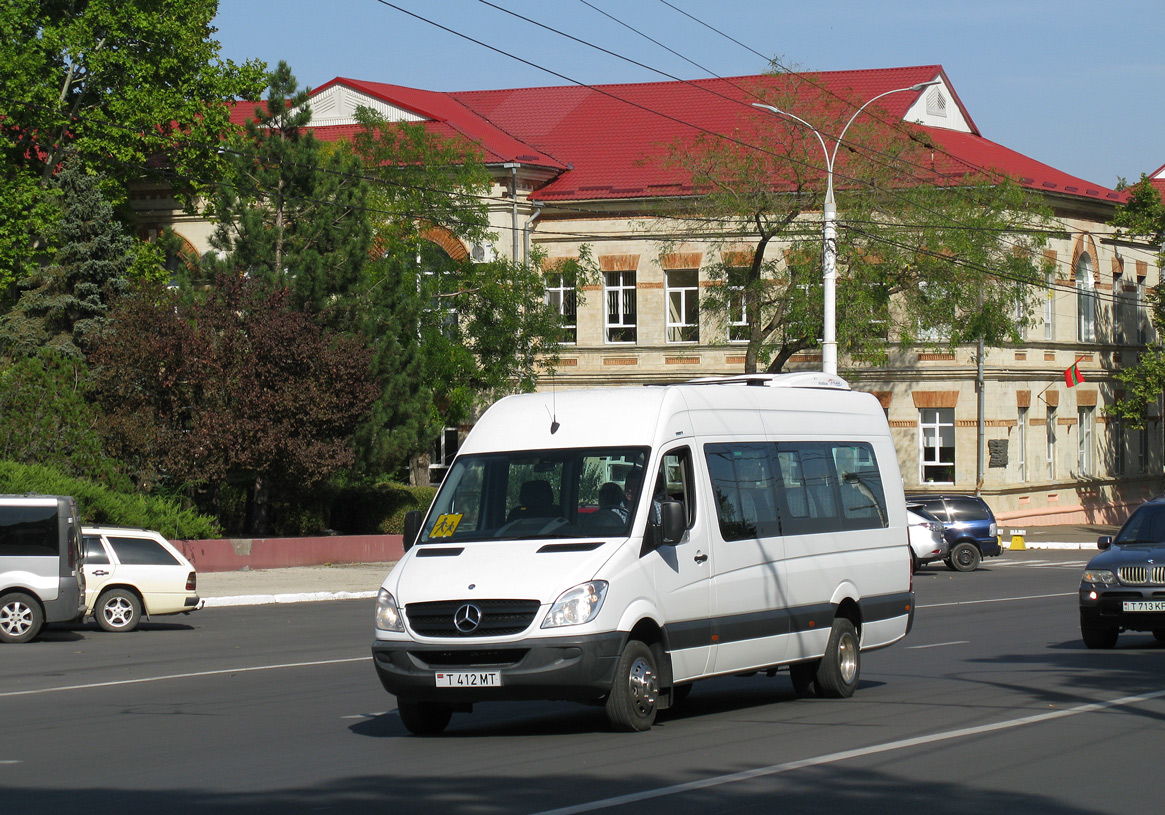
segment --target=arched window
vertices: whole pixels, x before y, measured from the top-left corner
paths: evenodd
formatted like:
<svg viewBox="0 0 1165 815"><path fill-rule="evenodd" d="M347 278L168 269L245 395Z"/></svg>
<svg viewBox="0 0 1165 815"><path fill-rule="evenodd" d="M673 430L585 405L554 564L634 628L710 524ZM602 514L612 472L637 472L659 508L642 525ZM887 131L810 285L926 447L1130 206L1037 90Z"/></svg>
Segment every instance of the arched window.
<svg viewBox="0 0 1165 815"><path fill-rule="evenodd" d="M1093 275L1093 266L1092 257L1086 252L1082 252L1076 261L1075 272L1077 296L1078 340L1084 342L1096 342L1097 308L1098 304Z"/></svg>

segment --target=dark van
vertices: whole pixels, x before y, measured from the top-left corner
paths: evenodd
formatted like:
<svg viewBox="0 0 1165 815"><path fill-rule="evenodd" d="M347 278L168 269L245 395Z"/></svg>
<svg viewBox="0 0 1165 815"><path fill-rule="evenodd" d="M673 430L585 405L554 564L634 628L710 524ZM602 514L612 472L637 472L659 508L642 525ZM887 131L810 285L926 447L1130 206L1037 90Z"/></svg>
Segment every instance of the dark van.
<svg viewBox="0 0 1165 815"><path fill-rule="evenodd" d="M45 623L81 620L85 611L85 596L79 516L75 499L67 496L0 495L0 642L19 643L34 639Z"/></svg>

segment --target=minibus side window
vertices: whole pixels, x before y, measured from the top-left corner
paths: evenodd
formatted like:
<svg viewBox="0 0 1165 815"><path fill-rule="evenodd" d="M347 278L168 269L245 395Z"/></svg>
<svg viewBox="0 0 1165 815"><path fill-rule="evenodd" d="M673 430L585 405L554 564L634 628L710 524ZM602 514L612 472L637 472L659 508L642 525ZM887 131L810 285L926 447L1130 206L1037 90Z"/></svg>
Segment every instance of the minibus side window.
<svg viewBox="0 0 1165 815"><path fill-rule="evenodd" d="M783 534L796 535L887 527L886 501L876 460L871 445L858 442L782 442L777 445L777 460L781 477L779 495Z"/></svg>
<svg viewBox="0 0 1165 815"><path fill-rule="evenodd" d="M842 502L842 511L846 529L885 528L888 524L885 495L872 446L864 443L842 443L831 445L835 464L839 479Z"/></svg>
<svg viewBox="0 0 1165 815"><path fill-rule="evenodd" d="M713 444L705 446L705 455L712 483L721 536L727 541L780 535L780 527L775 491L777 480L770 455L773 445L766 443L743 443L727 445Z"/></svg>

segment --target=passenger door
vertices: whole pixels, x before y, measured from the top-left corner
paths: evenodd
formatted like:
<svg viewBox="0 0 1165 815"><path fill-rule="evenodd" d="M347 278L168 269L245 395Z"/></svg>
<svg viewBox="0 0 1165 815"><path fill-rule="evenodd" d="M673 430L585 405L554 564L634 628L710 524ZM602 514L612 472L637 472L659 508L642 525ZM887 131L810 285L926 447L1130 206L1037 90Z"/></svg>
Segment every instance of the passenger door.
<svg viewBox="0 0 1165 815"><path fill-rule="evenodd" d="M781 535L776 493L777 475L772 455L776 446L770 443L706 444L704 450L712 484L718 530L710 532L716 539L714 576L712 580L712 613L715 620L714 670L718 673L778 664L786 655L790 626L784 560L785 542Z"/></svg>
<svg viewBox="0 0 1165 815"><path fill-rule="evenodd" d="M687 517L687 530L680 542L672 545L654 545L643 558L653 577L657 600L664 616L669 642L674 680L680 681L705 674L709 666L712 644L712 632L710 619L710 577L713 566L706 525L700 522L700 513L696 503L692 452L689 447L683 446L665 452L655 479L646 483L652 488L642 490L638 500L638 512L647 514L645 540L659 542L659 501L677 500L683 503Z"/></svg>

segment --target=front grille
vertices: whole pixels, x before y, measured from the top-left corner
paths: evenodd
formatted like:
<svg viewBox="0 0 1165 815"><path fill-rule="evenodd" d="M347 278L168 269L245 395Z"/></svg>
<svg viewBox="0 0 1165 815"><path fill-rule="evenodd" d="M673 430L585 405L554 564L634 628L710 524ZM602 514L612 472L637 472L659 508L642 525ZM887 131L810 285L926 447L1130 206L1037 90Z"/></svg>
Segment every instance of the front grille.
<svg viewBox="0 0 1165 815"><path fill-rule="evenodd" d="M503 636L521 633L531 625L540 606L538 600L452 600L406 604L406 610L409 626L418 635L436 637L478 637ZM480 623L471 631L459 630L455 623L455 614L466 605L474 606L481 613Z"/></svg>
<svg viewBox="0 0 1165 815"><path fill-rule="evenodd" d="M1165 585L1165 566L1120 566L1117 572L1120 582L1127 585Z"/></svg>
<svg viewBox="0 0 1165 815"><path fill-rule="evenodd" d="M506 667L514 665L526 656L528 649L477 649L460 651L410 651L410 656L418 663L430 668L455 667Z"/></svg>

